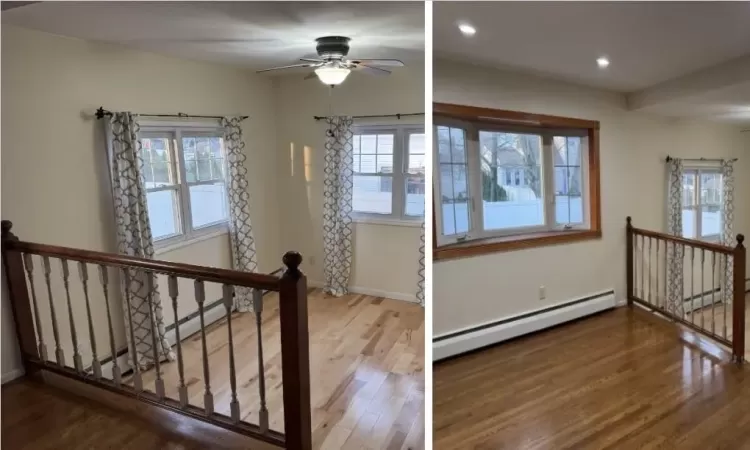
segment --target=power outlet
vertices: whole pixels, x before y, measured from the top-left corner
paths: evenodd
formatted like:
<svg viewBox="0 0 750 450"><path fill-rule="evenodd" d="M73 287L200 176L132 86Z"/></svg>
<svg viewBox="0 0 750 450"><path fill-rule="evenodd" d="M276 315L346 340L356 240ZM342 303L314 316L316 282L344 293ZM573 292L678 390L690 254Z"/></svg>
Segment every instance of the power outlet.
<svg viewBox="0 0 750 450"><path fill-rule="evenodd" d="M540 286L539 291L539 300L542 301L546 299L546 287L544 286Z"/></svg>

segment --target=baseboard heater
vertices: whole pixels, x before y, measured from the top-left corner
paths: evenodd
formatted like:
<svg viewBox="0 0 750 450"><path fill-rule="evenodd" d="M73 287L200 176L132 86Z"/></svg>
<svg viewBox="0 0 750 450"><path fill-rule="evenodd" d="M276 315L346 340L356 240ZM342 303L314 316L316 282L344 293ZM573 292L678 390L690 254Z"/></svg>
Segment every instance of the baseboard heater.
<svg viewBox="0 0 750 450"><path fill-rule="evenodd" d="M437 361L495 344L517 337L538 331L616 307L616 299L614 290L610 290L538 310L468 328L433 338L433 361Z"/></svg>

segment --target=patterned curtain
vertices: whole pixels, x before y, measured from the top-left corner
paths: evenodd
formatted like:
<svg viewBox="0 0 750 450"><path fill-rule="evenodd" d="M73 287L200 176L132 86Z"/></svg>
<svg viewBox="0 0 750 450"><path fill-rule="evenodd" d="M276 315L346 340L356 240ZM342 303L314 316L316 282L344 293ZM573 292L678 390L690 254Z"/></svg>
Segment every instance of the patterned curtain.
<svg viewBox="0 0 750 450"><path fill-rule="evenodd" d="M247 169L244 164L246 159L244 151L245 144L242 138L241 117L226 117L221 120L224 131L224 141L226 152L228 172L228 184L227 188L230 214L230 235L234 270L249 272L257 272L257 259L252 227L250 217L250 199L248 189ZM249 312L253 310L252 304L253 298L251 288L236 286L234 305L239 312Z"/></svg>
<svg viewBox="0 0 750 450"><path fill-rule="evenodd" d="M732 247L736 246L736 241L734 233L734 160L722 160L721 164L722 186L722 192L721 197L722 205L721 209L723 229L721 239L721 243L726 246ZM724 258L725 260L725 265L723 269L723 283L724 287L723 292L724 302L730 305L733 299L732 295L733 291L733 257L728 256Z"/></svg>
<svg viewBox="0 0 750 450"><path fill-rule="evenodd" d="M113 193L117 244L119 253L132 256L153 259L154 253L153 242L147 208L146 194L143 175L143 161L140 154L139 127L135 116L129 112L114 112L107 124L109 160ZM130 270L130 283L125 285L125 280L121 278L121 286L125 327L130 355L135 351L139 365L145 369L154 364L151 325L146 274L141 271ZM158 285L154 276L153 292L154 314L158 336L155 341L159 347L157 351L161 359L175 360L166 337ZM132 333L129 327L132 319ZM126 302L129 295L130 305Z"/></svg>
<svg viewBox="0 0 750 450"><path fill-rule="evenodd" d="M418 282L417 300L419 301L420 305L425 306L425 222L423 222L421 229L421 237L420 235L421 242L419 250L420 254L418 276L419 281Z"/></svg>
<svg viewBox="0 0 750 450"><path fill-rule="evenodd" d="M667 243L667 308L675 314L683 315L684 285L683 248L673 243ZM681 159L670 159L668 166L668 233L682 238L683 226L682 222L683 202L683 163Z"/></svg>
<svg viewBox="0 0 750 450"><path fill-rule="evenodd" d="M352 227L353 173L352 118L336 116L327 119L324 165L324 195L323 220L325 292L335 296L347 295L352 261Z"/></svg>

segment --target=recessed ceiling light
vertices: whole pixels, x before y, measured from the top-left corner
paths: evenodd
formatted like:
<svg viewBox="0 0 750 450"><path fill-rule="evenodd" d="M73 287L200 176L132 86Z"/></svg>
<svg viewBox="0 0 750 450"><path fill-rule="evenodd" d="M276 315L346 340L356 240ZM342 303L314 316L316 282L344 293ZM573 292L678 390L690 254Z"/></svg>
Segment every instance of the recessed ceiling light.
<svg viewBox="0 0 750 450"><path fill-rule="evenodd" d="M472 36L477 33L476 32L476 28L471 25L467 23L459 23L458 27L461 32L466 36Z"/></svg>
<svg viewBox="0 0 750 450"><path fill-rule="evenodd" d="M609 59L606 57L598 57L596 61L599 68L604 69L608 67L610 63Z"/></svg>

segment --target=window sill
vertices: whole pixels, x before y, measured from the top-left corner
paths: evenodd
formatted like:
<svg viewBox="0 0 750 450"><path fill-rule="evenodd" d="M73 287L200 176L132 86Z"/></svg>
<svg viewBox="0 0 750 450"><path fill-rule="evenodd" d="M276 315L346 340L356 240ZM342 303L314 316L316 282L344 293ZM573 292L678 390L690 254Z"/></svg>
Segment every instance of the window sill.
<svg viewBox="0 0 750 450"><path fill-rule="evenodd" d="M193 237L175 241L168 241L160 245L157 241L154 245L155 247L155 255L163 255L179 249L224 235L228 235L229 231L227 227L220 227L222 228L211 231L192 236Z"/></svg>
<svg viewBox="0 0 750 450"><path fill-rule="evenodd" d="M422 226L422 220L406 220L392 219L369 217L354 217L352 221L356 224L362 224L381 225L390 226L411 227L418 228Z"/></svg>
<svg viewBox="0 0 750 450"><path fill-rule="evenodd" d="M577 230L573 231L562 231L544 232L476 240L439 247L433 250L433 259L437 261L477 256L487 254L518 250L570 243L588 240L600 239L602 235L601 230Z"/></svg>

